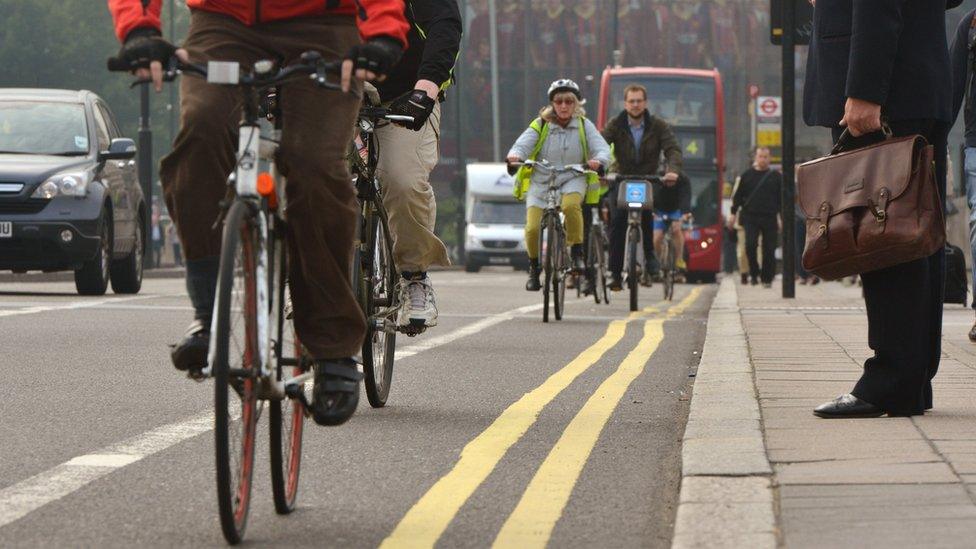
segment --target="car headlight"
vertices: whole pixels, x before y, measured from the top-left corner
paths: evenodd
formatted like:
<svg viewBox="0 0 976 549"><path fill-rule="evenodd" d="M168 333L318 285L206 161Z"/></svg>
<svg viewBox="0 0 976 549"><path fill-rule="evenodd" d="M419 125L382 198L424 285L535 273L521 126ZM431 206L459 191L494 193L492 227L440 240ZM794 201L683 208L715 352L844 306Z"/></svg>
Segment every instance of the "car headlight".
<svg viewBox="0 0 976 549"><path fill-rule="evenodd" d="M479 239L471 235L466 235L466 247L472 248L476 248L481 247L481 243Z"/></svg>
<svg viewBox="0 0 976 549"><path fill-rule="evenodd" d="M89 177L84 173L63 173L51 177L38 186L32 194L31 198L50 199L60 195L69 196L85 196L87 189Z"/></svg>

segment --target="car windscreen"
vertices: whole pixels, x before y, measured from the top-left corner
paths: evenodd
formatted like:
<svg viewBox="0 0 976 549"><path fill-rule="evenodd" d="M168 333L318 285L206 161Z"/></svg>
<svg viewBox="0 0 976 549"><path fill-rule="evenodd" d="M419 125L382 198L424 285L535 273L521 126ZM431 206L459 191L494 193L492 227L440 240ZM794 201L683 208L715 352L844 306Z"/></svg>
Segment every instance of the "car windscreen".
<svg viewBox="0 0 976 549"><path fill-rule="evenodd" d="M32 101L8 101L0 100L0 153L70 155L87 155L89 148L89 140L84 108L81 104Z"/></svg>
<svg viewBox="0 0 976 549"><path fill-rule="evenodd" d="M481 200L479 199L474 202L471 220L475 223L508 224L521 225L525 223L526 210L524 205L518 202Z"/></svg>

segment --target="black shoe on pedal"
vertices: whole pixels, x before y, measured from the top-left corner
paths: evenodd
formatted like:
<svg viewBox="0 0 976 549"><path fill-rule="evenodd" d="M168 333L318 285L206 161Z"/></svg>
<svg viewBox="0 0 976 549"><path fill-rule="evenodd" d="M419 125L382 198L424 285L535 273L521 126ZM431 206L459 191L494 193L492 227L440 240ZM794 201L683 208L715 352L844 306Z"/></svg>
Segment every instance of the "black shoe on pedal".
<svg viewBox="0 0 976 549"><path fill-rule="evenodd" d="M623 284L621 275L617 274L611 274L610 280L608 284L608 288L612 291L621 291L623 288Z"/></svg>
<svg viewBox="0 0 976 549"><path fill-rule="evenodd" d="M209 324L195 319L188 328L182 340L171 347L171 359L176 369L182 371L201 370L207 366L210 339Z"/></svg>
<svg viewBox="0 0 976 549"><path fill-rule="evenodd" d="M345 423L353 414L358 406L359 398L359 381L363 379L363 375L359 372L353 359L349 358L342 359L324 359L316 360L314 368L315 373L314 380L312 411L313 420L320 425L333 426Z"/></svg>

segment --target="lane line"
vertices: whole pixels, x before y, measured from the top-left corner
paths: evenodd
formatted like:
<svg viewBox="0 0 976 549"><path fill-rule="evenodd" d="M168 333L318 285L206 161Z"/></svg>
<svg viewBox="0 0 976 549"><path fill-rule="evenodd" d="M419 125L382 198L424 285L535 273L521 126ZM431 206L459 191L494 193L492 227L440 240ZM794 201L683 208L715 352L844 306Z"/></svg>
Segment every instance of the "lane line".
<svg viewBox="0 0 976 549"><path fill-rule="evenodd" d="M628 318L612 321L600 339L540 385L511 405L486 429L466 445L453 469L438 480L409 510L381 545L381 549L408 547L432 547L437 541L464 504L489 475L508 451L536 421L543 408L622 339L628 322L646 313L634 312Z"/></svg>
<svg viewBox="0 0 976 549"><path fill-rule="evenodd" d="M594 392L566 428L530 482L519 502L502 527L492 547L546 548L553 530L568 502L574 488L604 428L631 384L643 371L664 338L663 326L666 320L682 314L697 298L702 289L696 287L680 302L667 311L666 319L653 319L645 322L643 337L611 375Z"/></svg>
<svg viewBox="0 0 976 549"><path fill-rule="evenodd" d="M213 429L214 415L212 409L183 420L161 426L126 440L81 456L77 456L63 463L6 488L0 489L0 528L17 520L43 506L66 496L94 481L119 469ZM542 308L541 304L518 307L415 345L403 348L404 356L412 356L456 340L522 314ZM152 295L93 301L76 302L56 307L40 307L27 311L0 311L0 316L14 316L2 313L29 314L53 310L86 308L104 305L112 302L159 297ZM402 358L399 350L396 358Z"/></svg>
<svg viewBox="0 0 976 549"><path fill-rule="evenodd" d="M517 547L521 549L546 547L556 523L561 516L576 483L604 427L630 385L642 372L663 338L663 319L645 321L643 338L621 363L618 369L605 380L586 402L565 430L532 479L516 507L504 524L493 544L494 548Z"/></svg>
<svg viewBox="0 0 976 549"><path fill-rule="evenodd" d="M37 509L66 496L94 481L117 470L176 444L212 429L214 424L214 416L211 410L188 419L165 425L88 454L77 457L6 488L0 490L0 529Z"/></svg>
<svg viewBox="0 0 976 549"><path fill-rule="evenodd" d="M116 297L98 300L78 301L60 305L24 307L20 309L0 311L0 317L7 317L56 311L82 309L96 307L109 304L128 301L151 299L161 297L158 295L149 294L123 297Z"/></svg>

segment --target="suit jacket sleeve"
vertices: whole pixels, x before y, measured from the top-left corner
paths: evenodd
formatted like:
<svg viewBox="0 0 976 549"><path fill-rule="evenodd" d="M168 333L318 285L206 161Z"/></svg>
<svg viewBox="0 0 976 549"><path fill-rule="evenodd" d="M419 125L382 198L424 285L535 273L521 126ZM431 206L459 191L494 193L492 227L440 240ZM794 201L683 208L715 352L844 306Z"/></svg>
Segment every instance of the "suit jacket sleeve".
<svg viewBox="0 0 976 549"><path fill-rule="evenodd" d="M885 105L890 88L890 84L903 24L902 18L905 0L853 0L853 11L851 43L846 90L846 97L864 100L880 105Z"/></svg>
<svg viewBox="0 0 976 549"><path fill-rule="evenodd" d="M965 99L969 67L968 34L975 11L967 14L960 22L955 33L950 49L953 92L953 101L952 120L956 119Z"/></svg>

